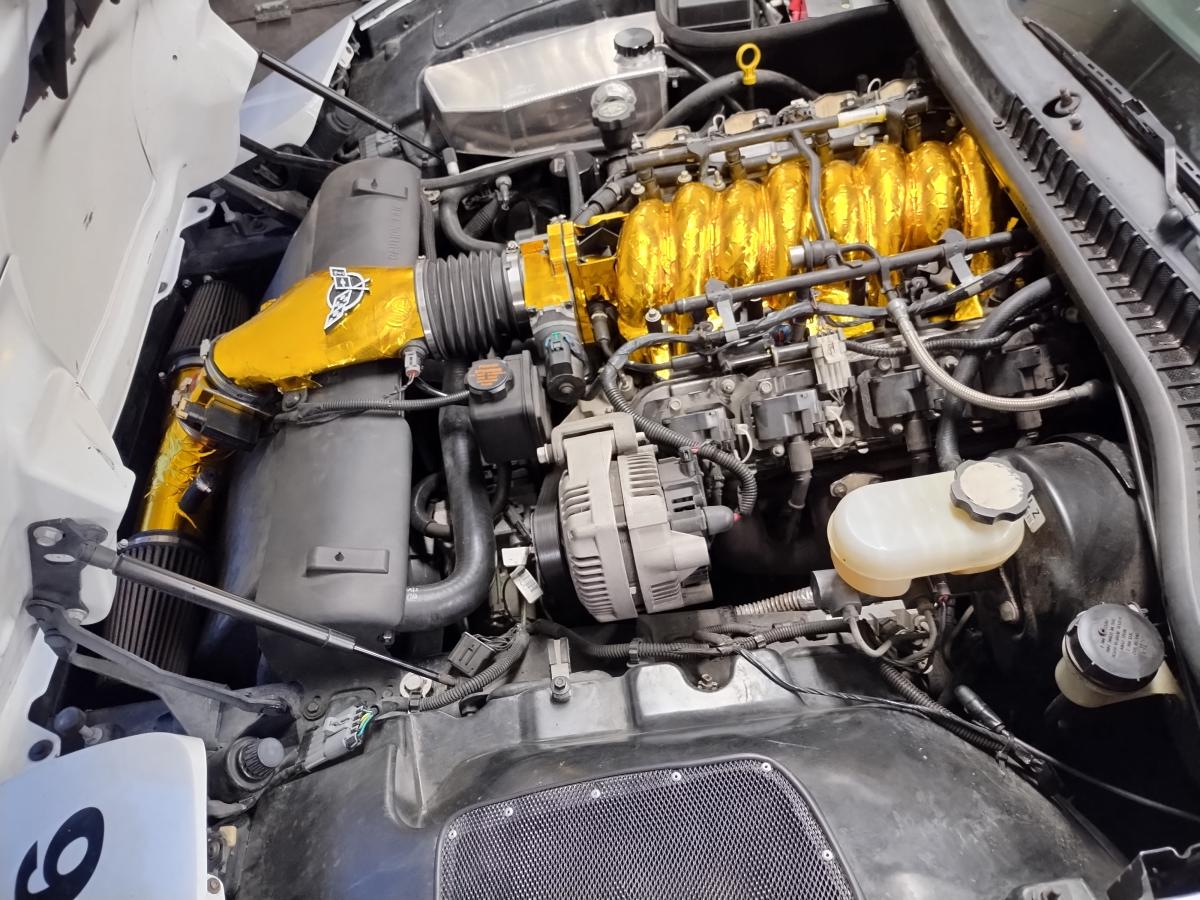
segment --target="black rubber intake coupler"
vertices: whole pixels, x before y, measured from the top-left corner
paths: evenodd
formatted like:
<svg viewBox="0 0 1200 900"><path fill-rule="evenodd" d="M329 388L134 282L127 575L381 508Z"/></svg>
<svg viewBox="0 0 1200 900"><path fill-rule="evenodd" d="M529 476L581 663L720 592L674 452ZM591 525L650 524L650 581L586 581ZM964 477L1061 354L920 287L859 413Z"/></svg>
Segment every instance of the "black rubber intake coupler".
<svg viewBox="0 0 1200 900"><path fill-rule="evenodd" d="M502 256L491 252L472 252L452 257L424 261L417 269L417 288L422 317L433 353L443 359L474 359L490 349L506 350L516 330L515 311L506 286Z"/></svg>

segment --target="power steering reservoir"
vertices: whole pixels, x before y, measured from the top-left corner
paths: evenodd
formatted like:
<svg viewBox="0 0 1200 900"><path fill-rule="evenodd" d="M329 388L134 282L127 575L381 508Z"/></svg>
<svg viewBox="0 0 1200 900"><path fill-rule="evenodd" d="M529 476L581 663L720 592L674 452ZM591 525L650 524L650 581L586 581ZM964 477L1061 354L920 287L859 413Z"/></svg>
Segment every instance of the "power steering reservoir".
<svg viewBox="0 0 1200 900"><path fill-rule="evenodd" d="M999 459L964 462L954 471L876 483L854 490L841 501L829 519L827 532L833 563L840 576L856 590L874 597L893 597L905 594L914 578L945 574L967 574L999 568L1019 547L1025 534L1024 517L1033 498L1030 478Z"/></svg>

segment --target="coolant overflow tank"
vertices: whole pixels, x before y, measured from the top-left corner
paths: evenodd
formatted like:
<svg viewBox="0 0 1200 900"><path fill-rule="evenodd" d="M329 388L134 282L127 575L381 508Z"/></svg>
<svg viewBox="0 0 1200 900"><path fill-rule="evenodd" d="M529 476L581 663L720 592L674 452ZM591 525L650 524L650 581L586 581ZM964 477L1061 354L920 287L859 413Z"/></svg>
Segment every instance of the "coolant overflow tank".
<svg viewBox="0 0 1200 900"><path fill-rule="evenodd" d="M999 568L1019 547L1026 531L1024 518L1032 499L1032 486L1028 477L1000 460L965 461L956 471L875 483L854 490L841 501L830 518L827 532L833 563L840 576L856 590L874 597L895 597L906 593L913 579L941 574L967 574Z"/></svg>

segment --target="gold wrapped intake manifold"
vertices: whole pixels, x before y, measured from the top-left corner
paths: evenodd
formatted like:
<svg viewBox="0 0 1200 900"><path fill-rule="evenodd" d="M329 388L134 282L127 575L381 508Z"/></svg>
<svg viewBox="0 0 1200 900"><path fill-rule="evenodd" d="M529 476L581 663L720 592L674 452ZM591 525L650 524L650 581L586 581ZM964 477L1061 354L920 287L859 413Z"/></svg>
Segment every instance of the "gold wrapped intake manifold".
<svg viewBox="0 0 1200 900"><path fill-rule="evenodd" d="M623 221L616 254L616 300L621 333L627 339L646 332L645 311L684 297L702 294L707 280L716 278L734 287L789 275L788 248L818 236L810 205L807 166L796 159L772 166L762 183L741 177L720 191L699 181L682 184L669 202L659 198L643 199ZM925 141L908 153L895 144L881 143L867 148L854 163L837 158L821 167L820 204L831 238L840 243L868 243L884 256L934 245L948 228L960 229L968 238L992 234L994 181L974 139L963 130L951 142ZM823 302L846 303L851 299L847 285L830 285L816 290ZM982 315L978 298L961 302L953 314L958 321ZM972 259L972 270L981 273L992 266L985 252ZM766 299L775 308L790 302L785 296ZM676 328L686 330L686 322L675 322ZM870 300L879 303L877 289Z"/></svg>

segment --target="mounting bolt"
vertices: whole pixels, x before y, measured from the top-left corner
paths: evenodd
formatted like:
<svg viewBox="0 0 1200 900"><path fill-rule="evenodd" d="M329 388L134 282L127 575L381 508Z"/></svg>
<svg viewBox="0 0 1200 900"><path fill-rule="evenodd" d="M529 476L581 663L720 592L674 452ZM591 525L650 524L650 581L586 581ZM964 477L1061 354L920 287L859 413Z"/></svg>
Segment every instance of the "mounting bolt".
<svg viewBox="0 0 1200 900"><path fill-rule="evenodd" d="M209 894L219 894L221 891L221 882L214 876L210 876L207 878L206 887Z"/></svg>
<svg viewBox="0 0 1200 900"><path fill-rule="evenodd" d="M700 677L696 685L697 689L704 692L713 692L718 690L719 686L713 677L707 673L703 673Z"/></svg>
<svg viewBox="0 0 1200 900"><path fill-rule="evenodd" d="M35 543L42 547L49 547L57 545L62 539L64 535L62 531L51 526L43 525L34 529L33 536Z"/></svg>
<svg viewBox="0 0 1200 900"><path fill-rule="evenodd" d="M720 390L724 393L729 394L733 393L736 388L736 382L731 378L726 378L721 380L720 385Z"/></svg>
<svg viewBox="0 0 1200 900"><path fill-rule="evenodd" d="M1083 126L1083 120L1077 115L1071 115L1068 120L1070 126L1072 130L1080 130Z"/></svg>
<svg viewBox="0 0 1200 900"><path fill-rule="evenodd" d="M774 457L780 458L784 456L786 452L785 447L781 444L777 444L771 448L771 452Z"/></svg>
<svg viewBox="0 0 1200 900"><path fill-rule="evenodd" d="M1004 119L999 116L993 116L992 121L993 127L1000 128L1004 126Z"/></svg>
<svg viewBox="0 0 1200 900"><path fill-rule="evenodd" d="M904 430L903 424L896 422L889 425L888 431L891 435L896 436L903 434Z"/></svg>
<svg viewBox="0 0 1200 900"><path fill-rule="evenodd" d="M774 391L774 385L768 380L764 380L759 383L757 389L759 393L765 396L771 395Z"/></svg>
<svg viewBox="0 0 1200 900"><path fill-rule="evenodd" d="M668 403L668 408L673 412L679 412L682 408L682 403L680 399L676 398L671 398Z"/></svg>

